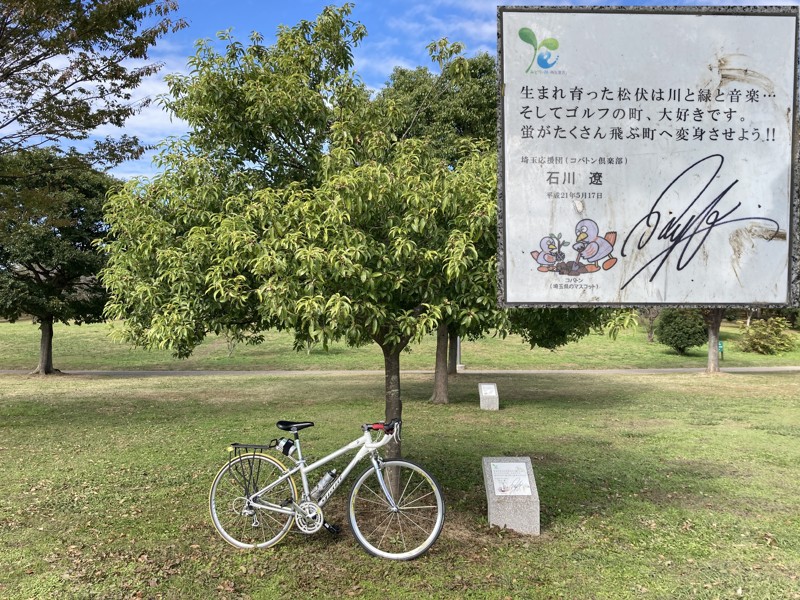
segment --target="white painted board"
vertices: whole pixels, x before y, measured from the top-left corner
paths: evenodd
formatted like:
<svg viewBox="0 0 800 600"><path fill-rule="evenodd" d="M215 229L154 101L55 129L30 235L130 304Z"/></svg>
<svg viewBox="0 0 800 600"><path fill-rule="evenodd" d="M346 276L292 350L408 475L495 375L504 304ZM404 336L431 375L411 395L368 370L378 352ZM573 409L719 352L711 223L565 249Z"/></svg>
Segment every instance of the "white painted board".
<svg viewBox="0 0 800 600"><path fill-rule="evenodd" d="M502 102L500 235L503 252L502 302L507 305L732 304L786 304L789 300L793 149L795 98L797 9L771 14L584 12L500 8Z"/></svg>

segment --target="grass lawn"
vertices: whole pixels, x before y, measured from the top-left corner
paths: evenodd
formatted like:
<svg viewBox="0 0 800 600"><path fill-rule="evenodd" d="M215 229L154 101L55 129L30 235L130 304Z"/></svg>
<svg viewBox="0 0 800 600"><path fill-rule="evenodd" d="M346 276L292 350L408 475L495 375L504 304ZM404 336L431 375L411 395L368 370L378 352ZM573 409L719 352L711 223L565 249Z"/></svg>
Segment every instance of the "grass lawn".
<svg viewBox="0 0 800 600"><path fill-rule="evenodd" d="M61 370L240 370L383 369L383 356L376 344L360 348L349 348L342 344L335 344L327 352L318 346L309 352L292 350L292 337L287 333L267 332L265 343L255 346L239 345L231 350L223 337L211 336L186 360L173 359L167 351L147 351L114 342L109 338L110 324L67 326L57 324L54 328L54 365ZM648 343L644 331L624 331L615 341L597 333L554 351L537 348L532 350L515 335L505 339L491 338L462 343L462 361L468 369L576 369L705 367L707 362L706 346L693 348L684 357L659 343ZM12 324L0 322L0 370L15 369L33 370L38 362L39 329L28 321ZM774 356L766 356L738 351L736 344L741 334L735 324L725 323L720 334L725 348L721 367L800 365L800 342L794 351ZM409 370L434 369L435 340L432 336L401 356L401 368ZM800 337L793 331L796 341Z"/></svg>
<svg viewBox="0 0 800 600"><path fill-rule="evenodd" d="M278 433L272 424L279 419L312 419L318 424L302 435L311 456L321 456L359 434L358 424L380 418L383 411L383 375L367 374L281 376L145 377L141 378L0 376L0 597L7 598L377 598L705 598L800 599L800 373L702 375L698 374L618 375L579 374L497 375L502 410L490 413L478 409L477 375L458 375L452 383L450 406L428 404L432 384L430 375L403 376L405 454L430 468L444 488L448 512L444 533L428 555L407 564L374 559L362 551L346 527L344 489L325 507L328 519L344 526L341 536L291 534L272 550L245 552L228 547L214 532L206 509L208 488L232 441L267 441ZM542 536L530 538L487 527L481 456L531 456L542 504Z"/></svg>

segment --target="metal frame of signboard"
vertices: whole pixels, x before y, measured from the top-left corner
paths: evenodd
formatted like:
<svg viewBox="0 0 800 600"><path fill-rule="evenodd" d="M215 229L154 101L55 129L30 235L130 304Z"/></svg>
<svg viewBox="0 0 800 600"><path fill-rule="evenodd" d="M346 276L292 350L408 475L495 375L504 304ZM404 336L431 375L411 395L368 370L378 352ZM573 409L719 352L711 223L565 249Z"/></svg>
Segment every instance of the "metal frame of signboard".
<svg viewBox="0 0 800 600"><path fill-rule="evenodd" d="M726 7L561 7L499 6L498 13L498 300L500 305L506 307L630 307L655 305L691 307L741 307L748 306L777 307L800 306L800 228L797 223L800 213L800 195L797 184L800 180L800 160L798 156L800 145L800 103L798 99L798 54L800 50L800 6L761 7L734 6ZM765 303L731 302L710 303L706 302L586 302L578 301L550 302L508 301L506 221L509 217L506 208L506 162L505 133L506 121L504 96L505 88L503 21L507 13L643 14L688 15L772 16L793 17L795 21L795 33L794 80L792 94L794 112L791 127L791 174L788 234L788 273L787 297L784 302Z"/></svg>

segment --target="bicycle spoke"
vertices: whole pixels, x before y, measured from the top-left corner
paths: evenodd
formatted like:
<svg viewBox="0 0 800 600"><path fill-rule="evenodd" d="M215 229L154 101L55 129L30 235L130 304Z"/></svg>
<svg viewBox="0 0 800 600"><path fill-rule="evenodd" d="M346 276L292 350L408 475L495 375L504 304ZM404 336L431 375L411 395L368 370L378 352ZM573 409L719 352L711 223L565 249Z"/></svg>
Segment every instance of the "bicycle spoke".
<svg viewBox="0 0 800 600"><path fill-rule="evenodd" d="M422 532L428 535L429 529L422 526L419 522L414 520L408 515L401 511L398 515L398 519L399 521L403 518L413 525ZM434 520L430 518L426 519L422 518L429 522Z"/></svg>
<svg viewBox="0 0 800 600"><path fill-rule="evenodd" d="M403 550L407 550L408 547L405 540L405 536L403 531L403 527L402 520L399 514L397 514L397 524L399 529L399 533L400 539L402 543Z"/></svg>
<svg viewBox="0 0 800 600"><path fill-rule="evenodd" d="M389 525L391 524L392 514L388 513L385 518L382 522L377 524L373 530L372 533L376 532L380 529L383 524L387 524L380 539L382 541L389 529ZM371 536L373 534L370 534L370 538Z"/></svg>
<svg viewBox="0 0 800 600"><path fill-rule="evenodd" d="M359 498L359 502L364 502L382 506L388 506L388 502L383 492L377 492L370 487L364 486L364 491L366 491L373 495L376 499L366 498Z"/></svg>
<svg viewBox="0 0 800 600"><path fill-rule="evenodd" d="M417 485L412 492L409 492L412 494L418 490L426 483L423 479ZM406 496L406 490L405 490L401 493L400 497L401 499ZM406 484L406 489L407 489L411 482L411 476ZM399 500L398 503L399 505Z"/></svg>

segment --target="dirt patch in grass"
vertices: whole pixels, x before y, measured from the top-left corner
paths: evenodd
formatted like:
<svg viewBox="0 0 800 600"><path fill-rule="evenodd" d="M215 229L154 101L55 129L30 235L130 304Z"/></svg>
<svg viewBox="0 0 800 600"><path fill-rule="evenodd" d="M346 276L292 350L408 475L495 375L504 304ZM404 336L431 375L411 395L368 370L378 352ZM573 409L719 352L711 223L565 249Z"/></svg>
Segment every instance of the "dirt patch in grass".
<svg viewBox="0 0 800 600"><path fill-rule="evenodd" d="M537 467L555 467L566 463L567 459L562 455L552 452L541 452L529 456L535 471Z"/></svg>
<svg viewBox="0 0 800 600"><path fill-rule="evenodd" d="M666 470L670 476L674 474L680 477L688 477L694 479L698 479L707 480L726 477L746 477L750 475L750 470L746 469L741 465L734 463L715 462L697 459L681 458L665 460L663 464Z"/></svg>

